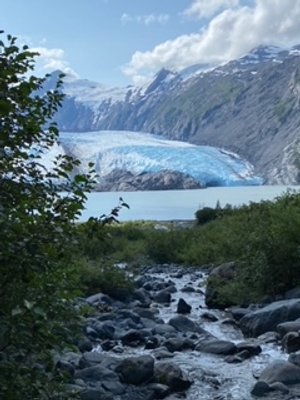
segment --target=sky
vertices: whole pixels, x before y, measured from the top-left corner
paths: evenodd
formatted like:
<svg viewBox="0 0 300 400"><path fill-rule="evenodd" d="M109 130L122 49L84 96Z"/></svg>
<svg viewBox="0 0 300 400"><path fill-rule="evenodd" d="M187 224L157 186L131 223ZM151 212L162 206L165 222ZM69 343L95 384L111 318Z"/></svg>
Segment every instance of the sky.
<svg viewBox="0 0 300 400"><path fill-rule="evenodd" d="M210 64L223 63L243 55L260 44L278 45L285 47L300 43L300 0L46 0L0 0L0 29L19 38L19 44L26 44L41 53L36 68L37 74L42 74L58 69L75 77L92 80L111 86L141 85L151 79L162 67L177 71L194 64Z"/></svg>

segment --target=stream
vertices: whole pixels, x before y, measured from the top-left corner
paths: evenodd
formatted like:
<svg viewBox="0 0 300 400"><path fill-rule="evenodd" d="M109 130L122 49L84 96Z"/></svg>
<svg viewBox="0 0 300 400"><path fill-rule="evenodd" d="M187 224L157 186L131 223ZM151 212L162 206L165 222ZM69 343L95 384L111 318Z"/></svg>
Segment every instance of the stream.
<svg viewBox="0 0 300 400"><path fill-rule="evenodd" d="M262 351L259 355L254 356L239 363L229 363L224 360L225 356L212 354L191 350L175 352L173 357L169 360L177 364L194 382L186 393L186 398L190 400L248 400L253 399L250 393L256 381L255 377L272 361L278 359L287 361L288 355L283 352L278 344L274 343L261 344ZM246 340L236 324L229 323L229 314L224 311L206 308L204 294L207 275L199 270L189 269L187 273L182 268L175 273L170 268L168 272L155 273L149 272L149 278L166 282L170 280L175 284L177 292L172 294L172 299L170 305L160 304L154 304L159 310L159 315L166 323L173 317L177 315L177 305L180 298L184 299L192 308L187 317L196 322L207 331L219 339L229 341L237 344ZM125 347L126 356L135 356L145 354L153 355L153 350L147 350L142 347ZM300 397L288 397L276 392L272 392L264 399L300 399ZM215 316L217 320L213 322L200 317L205 311ZM173 393L166 398L171 400L177 398ZM94 350L102 352L101 345ZM191 291L185 291L185 287L192 287ZM124 358L124 354L119 356Z"/></svg>

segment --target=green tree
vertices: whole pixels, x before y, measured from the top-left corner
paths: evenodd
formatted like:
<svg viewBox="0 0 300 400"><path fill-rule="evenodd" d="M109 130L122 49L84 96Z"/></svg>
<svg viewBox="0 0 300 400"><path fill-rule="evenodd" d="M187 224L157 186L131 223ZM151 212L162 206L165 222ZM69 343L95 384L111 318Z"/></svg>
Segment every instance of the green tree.
<svg viewBox="0 0 300 400"><path fill-rule="evenodd" d="M64 347L70 333L73 309L70 303L73 282L72 273L72 251L74 223L84 207L85 193L92 188L93 180L92 164L87 175L76 175L72 172L80 163L68 156L58 156L55 160L52 168L48 170L43 167L42 159L43 154L59 141L58 129L52 118L63 100L61 90L62 76L58 81L55 89L44 93L42 89L47 77L39 78L31 75L34 66L36 53L30 52L27 46L18 47L16 38L0 31L0 42L0 277L0 398L4 400L64 399L59 383L60 378L53 370L52 353ZM62 191L68 194L62 196Z"/></svg>

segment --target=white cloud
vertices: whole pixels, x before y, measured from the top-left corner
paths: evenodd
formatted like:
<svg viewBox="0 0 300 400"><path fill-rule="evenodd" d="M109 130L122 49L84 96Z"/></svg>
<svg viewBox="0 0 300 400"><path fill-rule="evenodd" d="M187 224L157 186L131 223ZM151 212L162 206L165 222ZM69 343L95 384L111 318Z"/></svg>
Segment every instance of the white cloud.
<svg viewBox="0 0 300 400"><path fill-rule="evenodd" d="M78 77L78 74L70 67L68 63L65 59L65 55L64 50L57 48L52 48L52 49L44 47L37 47L33 48L30 48L31 51L39 53L37 60L39 64L43 70L50 71L59 70L66 74L74 77Z"/></svg>
<svg viewBox="0 0 300 400"><path fill-rule="evenodd" d="M120 20L123 25L133 22L146 25L146 26L157 23L158 24L162 25L166 24L169 20L169 18L170 18L168 14L157 14L137 15L132 15L125 13L121 16Z"/></svg>
<svg viewBox="0 0 300 400"><path fill-rule="evenodd" d="M128 76L135 82L138 77L139 82L143 76L148 76L163 67L178 70L190 65L198 63L217 63L224 62L242 55L256 46L263 44L291 45L300 42L300 31L299 27L300 15L300 0L256 0L252 7L246 7L240 6L224 10L214 17L207 26L197 33L179 36L174 40L170 40L160 44L150 51L142 52L138 51L134 53L130 61L123 69L124 74ZM205 2L195 1L191 6Z"/></svg>
<svg viewBox="0 0 300 400"><path fill-rule="evenodd" d="M223 9L229 8L233 8L239 5L239 0L194 0L190 7L187 8L183 13L184 15L189 16L193 16L197 17L201 19L211 17L219 11Z"/></svg>

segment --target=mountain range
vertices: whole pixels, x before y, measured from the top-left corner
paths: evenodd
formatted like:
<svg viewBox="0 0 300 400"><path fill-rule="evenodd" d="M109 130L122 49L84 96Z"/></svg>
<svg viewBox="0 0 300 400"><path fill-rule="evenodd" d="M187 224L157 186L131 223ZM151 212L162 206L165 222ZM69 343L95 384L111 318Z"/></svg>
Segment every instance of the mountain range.
<svg viewBox="0 0 300 400"><path fill-rule="evenodd" d="M203 146L214 146L236 154L254 165L254 174L261 177L265 184L300 184L300 45L287 49L271 46L261 46L240 58L219 66L205 65L193 65L179 72L175 72L165 69L161 70L149 84L139 88L129 86L122 88L111 88L89 80L67 78L62 89L66 95L63 106L55 117L60 129L65 132L118 131L144 132L154 134L167 139L181 141ZM53 73L46 86L50 89L57 77L57 73Z"/></svg>

